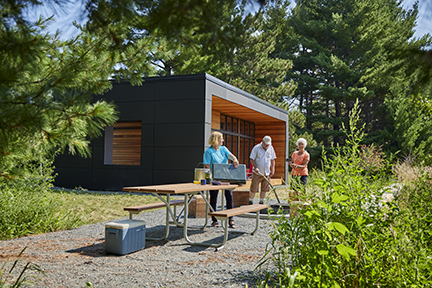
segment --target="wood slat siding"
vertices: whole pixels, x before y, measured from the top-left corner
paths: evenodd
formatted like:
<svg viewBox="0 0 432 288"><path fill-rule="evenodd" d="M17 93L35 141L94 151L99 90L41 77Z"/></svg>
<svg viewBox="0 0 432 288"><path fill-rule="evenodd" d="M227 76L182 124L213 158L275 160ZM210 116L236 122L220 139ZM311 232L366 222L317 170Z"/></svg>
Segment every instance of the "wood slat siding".
<svg viewBox="0 0 432 288"><path fill-rule="evenodd" d="M272 144L274 148L277 157L275 165L275 174L273 178L277 179L284 178L285 170L285 163L286 155L285 151L286 143L286 136L285 134L286 130L286 126L285 122L263 122L261 123L256 123L255 132L255 139L256 143L260 143L265 135L269 135L272 139Z"/></svg>
<svg viewBox="0 0 432 288"><path fill-rule="evenodd" d="M220 128L220 115L221 115L220 111L214 110L212 110L212 116L211 125L211 129L219 130Z"/></svg>
<svg viewBox="0 0 432 288"><path fill-rule="evenodd" d="M141 165L141 122L120 122L114 124L113 137L113 157L112 164L117 165Z"/></svg>
<svg viewBox="0 0 432 288"><path fill-rule="evenodd" d="M224 114L252 122L269 122L274 120L274 118L270 116L263 114L259 113L256 111L246 107L239 105L216 96L212 96L212 110L220 111Z"/></svg>
<svg viewBox="0 0 432 288"><path fill-rule="evenodd" d="M141 122L133 121L135 122L122 122L114 123L113 127L116 128L141 128Z"/></svg>

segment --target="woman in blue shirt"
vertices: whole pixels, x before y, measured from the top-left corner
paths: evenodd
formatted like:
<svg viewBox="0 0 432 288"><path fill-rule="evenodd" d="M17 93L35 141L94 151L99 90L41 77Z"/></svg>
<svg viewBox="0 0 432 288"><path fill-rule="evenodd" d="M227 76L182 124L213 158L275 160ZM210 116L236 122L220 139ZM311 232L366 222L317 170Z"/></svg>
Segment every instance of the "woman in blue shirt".
<svg viewBox="0 0 432 288"><path fill-rule="evenodd" d="M223 144L224 141L222 133L218 132L212 132L208 142L211 146L204 152L203 159L204 167L208 169L212 169L212 163L221 163L223 164L228 163L228 159L231 159L235 168L239 167L239 163L237 159ZM210 204L216 212L217 199L219 190L210 190ZM225 196L227 204L227 209L233 208L233 195L231 190L225 190ZM212 227L219 227L219 224L216 218L212 216ZM233 217L229 217L229 228L235 228Z"/></svg>

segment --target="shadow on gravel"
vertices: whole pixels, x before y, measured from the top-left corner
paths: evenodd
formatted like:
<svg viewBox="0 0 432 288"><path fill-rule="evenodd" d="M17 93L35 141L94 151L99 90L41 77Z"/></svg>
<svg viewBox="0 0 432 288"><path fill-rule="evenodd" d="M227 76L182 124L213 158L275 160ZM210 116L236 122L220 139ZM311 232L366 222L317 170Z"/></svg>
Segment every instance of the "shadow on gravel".
<svg viewBox="0 0 432 288"><path fill-rule="evenodd" d="M178 246L188 246L183 250L187 252L192 252L194 253L203 251L209 249L215 249L215 248L203 246L190 245L190 244L185 242L185 243L178 244ZM205 240L196 240L191 237L189 239L194 242L201 242L209 244L218 244L222 243L224 237L223 234L222 235L211 239ZM244 234L238 233L230 233L229 232L227 241L224 246L230 245L229 241L238 237L242 236ZM191 236L191 234L188 235Z"/></svg>
<svg viewBox="0 0 432 288"><path fill-rule="evenodd" d="M74 253L87 256L96 257L103 257L108 255L105 251L105 243L103 242L101 243L94 244L87 246L82 247L75 249L65 251L69 253Z"/></svg>
<svg viewBox="0 0 432 288"><path fill-rule="evenodd" d="M168 238L165 240L156 241L146 240L145 247L144 249L163 246L170 242L174 246L187 246L183 250L187 252L197 253L209 249L215 249L211 247L191 245L184 240L183 232L183 228L172 226L170 226L170 232ZM188 236L191 241L212 244L220 244L223 240L223 230L217 231L214 230L208 231L198 229L194 230L189 228L188 232ZM105 238L98 238L100 239L95 239L96 243L74 249L68 250L65 252L94 257L102 257L115 256L105 252ZM163 236L165 232L165 225L160 225L146 229L146 238L158 238ZM240 233L229 233L227 242L225 246L230 245L229 241L244 235ZM172 243L179 240L182 243Z"/></svg>
<svg viewBox="0 0 432 288"><path fill-rule="evenodd" d="M95 239L100 243L95 243L90 245L66 251L68 253L74 253L76 254L94 257L104 257L112 255L105 252L105 238ZM172 242L183 239L183 228L176 227L170 226L170 232L167 240L155 241L146 240L145 248L144 249L152 247L163 246L167 244L168 242ZM146 237L153 238L159 238L163 236L165 232L165 225L160 225L150 228L146 228ZM201 230L188 230L188 236L193 237L202 235L206 233L205 231ZM220 241L222 241L223 237L219 237L214 239L220 238ZM184 243L184 244L190 246L190 244ZM183 245L183 244L183 243L178 245ZM102 243L99 242L102 241Z"/></svg>
<svg viewBox="0 0 432 288"><path fill-rule="evenodd" d="M255 287L255 286L257 283L258 279L256 274L254 274L254 271L245 271L241 273L237 273L233 272L232 275L234 279L231 279L231 282L236 282L240 285L237 287L245 287L243 286L247 283L249 287Z"/></svg>

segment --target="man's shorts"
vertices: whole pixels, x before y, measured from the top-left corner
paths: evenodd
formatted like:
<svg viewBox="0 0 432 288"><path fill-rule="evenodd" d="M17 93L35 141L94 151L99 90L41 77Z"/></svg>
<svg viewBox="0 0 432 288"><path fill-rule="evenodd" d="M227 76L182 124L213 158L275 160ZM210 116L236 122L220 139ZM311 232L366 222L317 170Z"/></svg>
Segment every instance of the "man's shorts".
<svg viewBox="0 0 432 288"><path fill-rule="evenodd" d="M269 192L271 189L270 185L266 179L262 176L256 175L255 172L252 176L252 182L250 187L250 191L254 193L260 192L259 191L259 187L261 183L261 192ZM270 182L270 178L268 175L267 178Z"/></svg>

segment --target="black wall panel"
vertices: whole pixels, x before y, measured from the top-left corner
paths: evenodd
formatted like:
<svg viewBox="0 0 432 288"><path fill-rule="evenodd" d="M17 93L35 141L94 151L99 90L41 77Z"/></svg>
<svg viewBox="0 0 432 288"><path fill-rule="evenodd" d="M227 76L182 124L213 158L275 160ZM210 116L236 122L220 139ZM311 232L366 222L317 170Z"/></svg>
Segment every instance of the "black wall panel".
<svg viewBox="0 0 432 288"><path fill-rule="evenodd" d="M141 169L147 170L148 168L149 170L153 169L154 165L154 147L142 147L141 152Z"/></svg>
<svg viewBox="0 0 432 288"><path fill-rule="evenodd" d="M158 85L155 90L156 95L155 99L156 101L163 100L174 100L197 99L202 99L205 92L205 81L201 80L196 80L192 81L170 81L169 84L163 85Z"/></svg>
<svg viewBox="0 0 432 288"><path fill-rule="evenodd" d="M102 168L106 166L105 164L104 166L104 148L103 146L101 147L93 147L92 152L93 168Z"/></svg>
<svg viewBox="0 0 432 288"><path fill-rule="evenodd" d="M96 97L105 99L109 102L114 101L115 103L130 102L153 101L155 100L155 88L157 85L157 83L151 83L143 82L143 85L139 86L133 86L128 83L120 83L113 82L113 89L101 96L99 95Z"/></svg>
<svg viewBox="0 0 432 288"><path fill-rule="evenodd" d="M153 171L154 175L154 185L165 184L185 183L189 183L193 182L194 178L194 171L187 171L165 170L155 170Z"/></svg>
<svg viewBox="0 0 432 288"><path fill-rule="evenodd" d="M141 137L142 137L141 141L141 145L144 146L152 146L154 145L154 141L155 127L153 123L142 123L142 133Z"/></svg>
<svg viewBox="0 0 432 288"><path fill-rule="evenodd" d="M155 102L155 123L195 123L204 121L205 107L204 94L203 99L193 100L181 100L163 101L159 101Z"/></svg>
<svg viewBox="0 0 432 288"><path fill-rule="evenodd" d="M121 191L123 187L130 186L147 185L151 185L153 180L153 170L145 170L134 168L126 169L128 168L119 168L117 169L93 169L93 176L92 183L93 189L98 190L106 190Z"/></svg>
<svg viewBox="0 0 432 288"><path fill-rule="evenodd" d="M55 162L55 166L57 167L78 168L91 168L92 166L92 159L89 157L85 158L77 154L73 155L71 153L70 155L68 151L66 151L62 154L58 155Z"/></svg>
<svg viewBox="0 0 432 288"><path fill-rule="evenodd" d="M91 140L91 147L103 147L104 145L104 132L102 129L102 135L98 137Z"/></svg>
<svg viewBox="0 0 432 288"><path fill-rule="evenodd" d="M116 103L118 107L118 111L120 111L120 117L119 121L137 121L141 120L143 124L144 123L153 123L155 115L154 116L155 107L153 102L128 102L126 103Z"/></svg>
<svg viewBox="0 0 432 288"><path fill-rule="evenodd" d="M204 134L204 122L198 123L173 123L155 124L155 132L154 143L156 147L183 147L198 146L202 146Z"/></svg>
<svg viewBox="0 0 432 288"><path fill-rule="evenodd" d="M192 174L194 169L199 162L202 162L203 148L199 146L193 147L155 147L154 164L154 170L180 170L192 171Z"/></svg>
<svg viewBox="0 0 432 288"><path fill-rule="evenodd" d="M55 172L58 174L55 181L56 186L73 189L80 187L88 189L92 189L92 172L93 174L92 168L76 168L56 167Z"/></svg>

